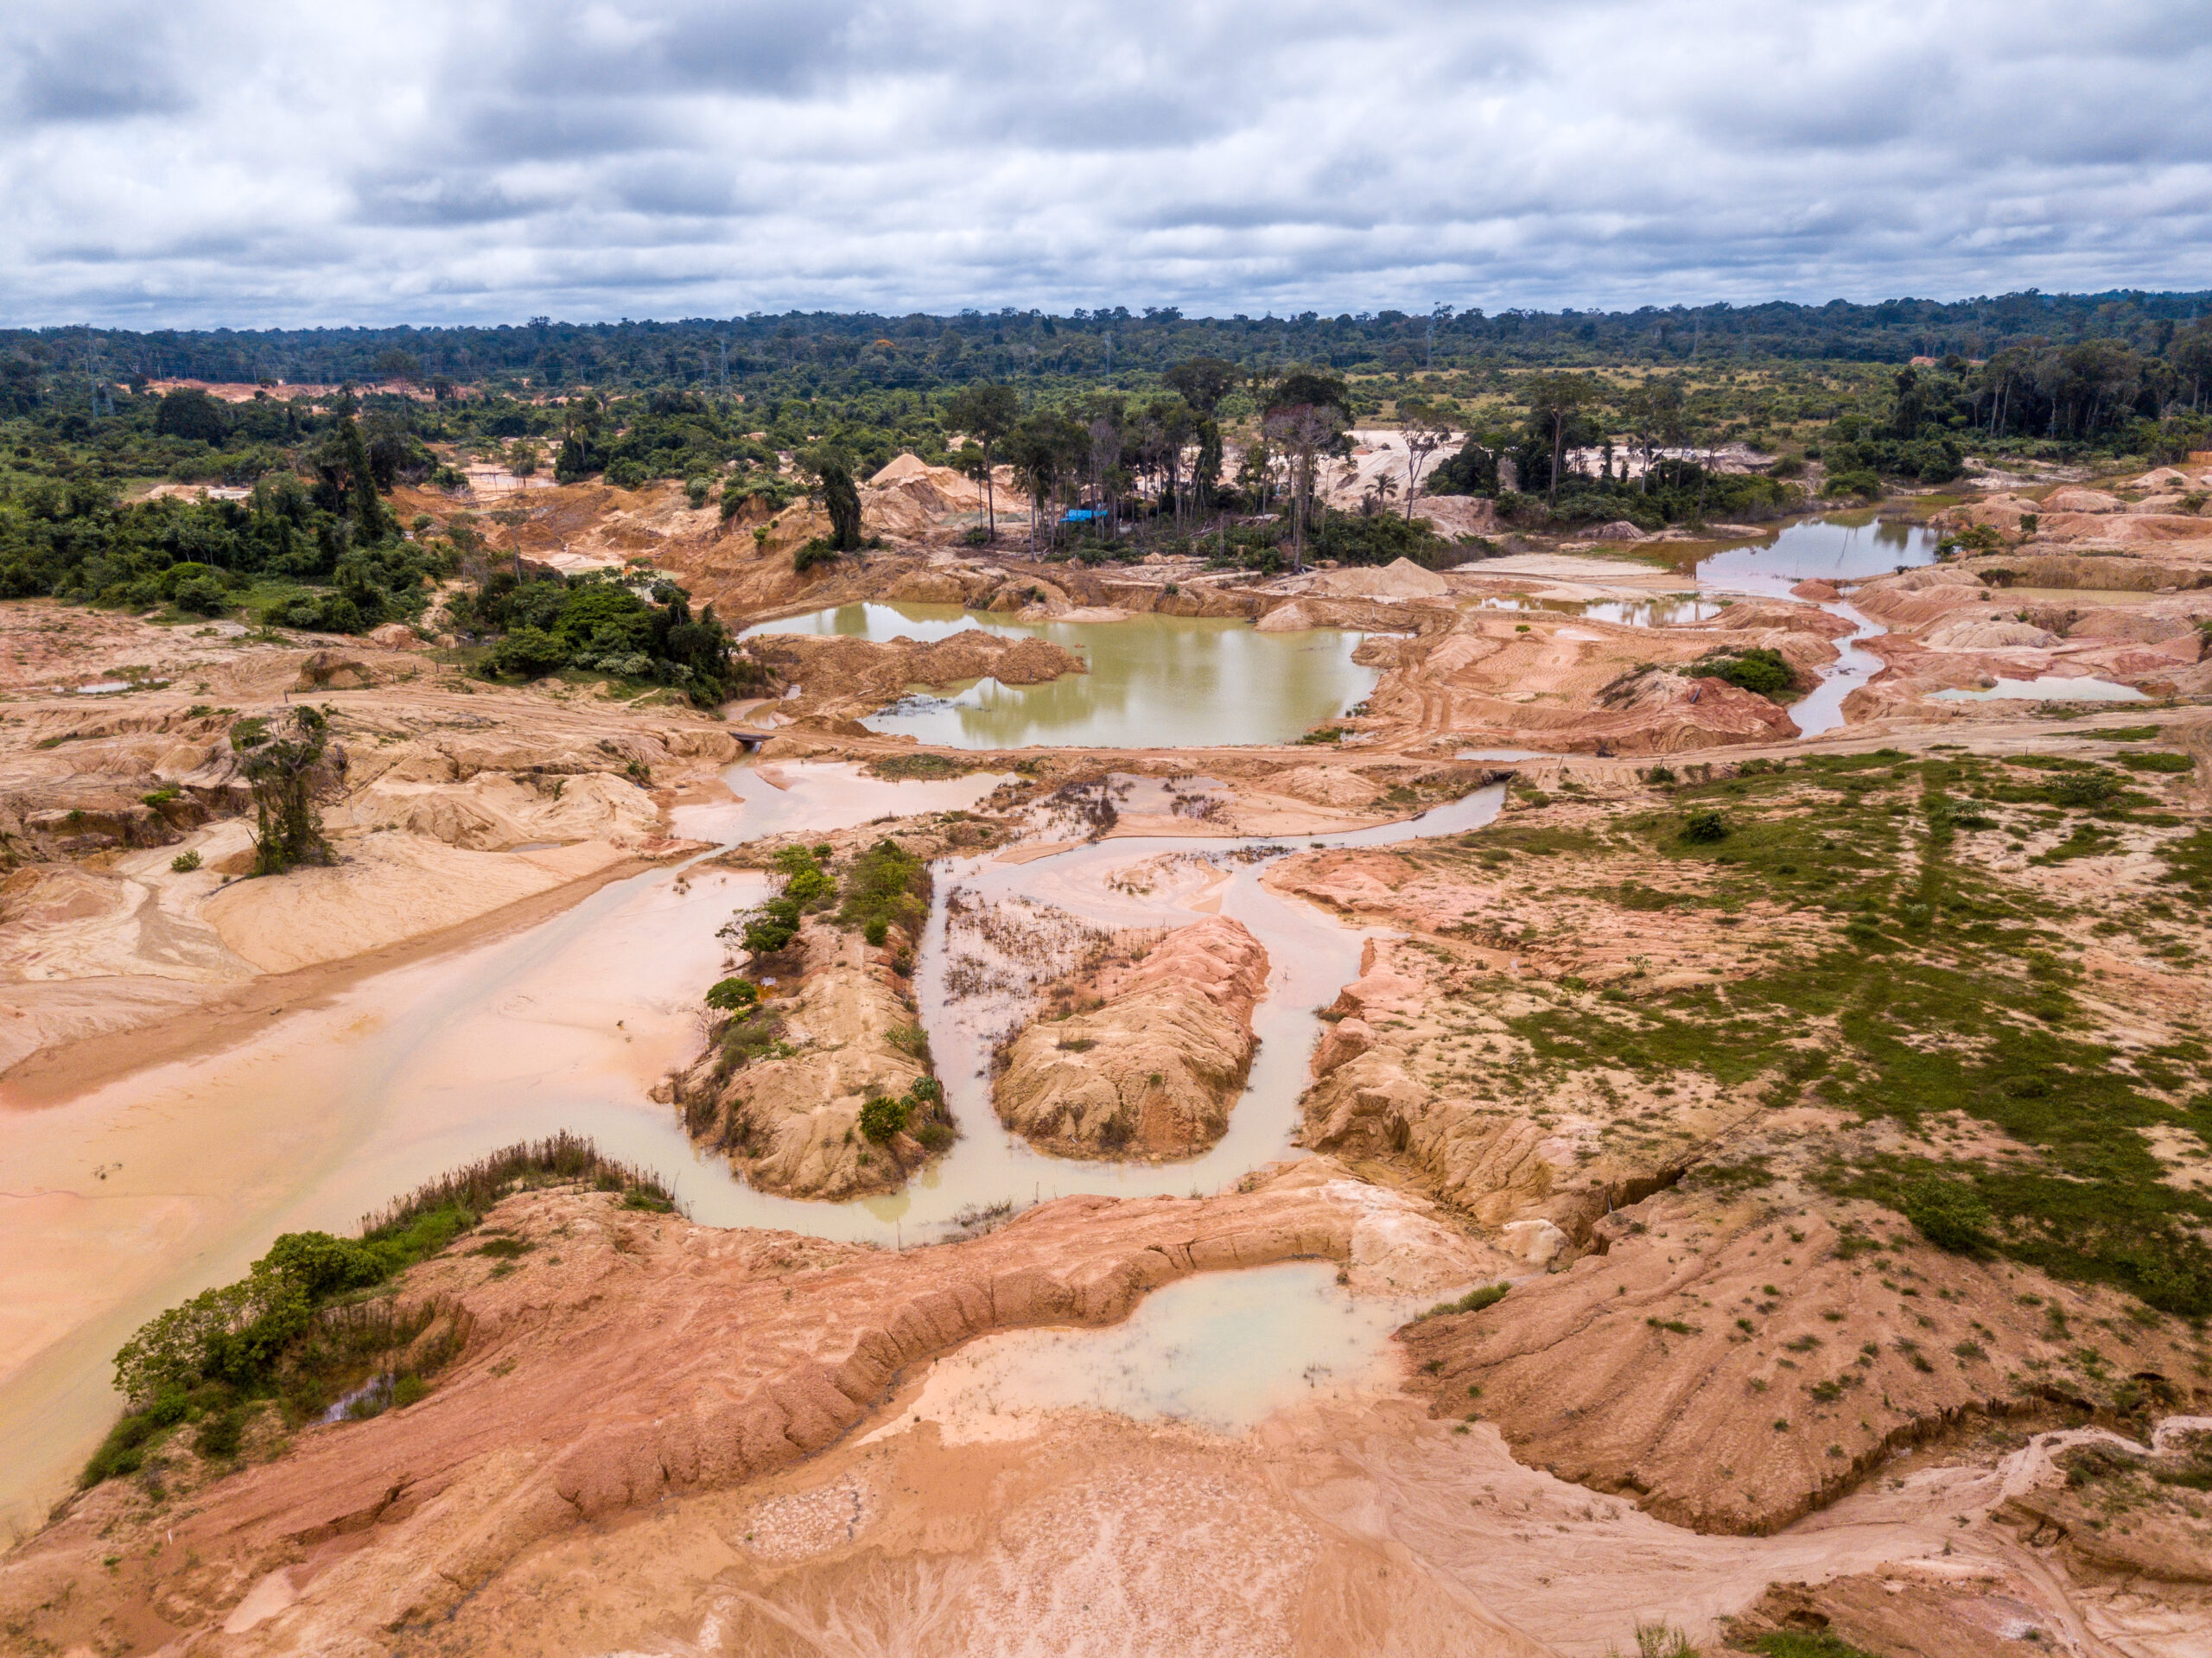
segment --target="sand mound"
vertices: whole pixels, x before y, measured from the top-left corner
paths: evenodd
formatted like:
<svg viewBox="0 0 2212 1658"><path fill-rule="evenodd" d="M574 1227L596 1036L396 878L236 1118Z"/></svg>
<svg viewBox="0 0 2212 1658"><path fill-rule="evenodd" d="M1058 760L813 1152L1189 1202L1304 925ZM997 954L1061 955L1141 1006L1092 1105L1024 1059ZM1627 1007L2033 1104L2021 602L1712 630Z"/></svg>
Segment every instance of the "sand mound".
<svg viewBox="0 0 2212 1658"><path fill-rule="evenodd" d="M973 627L925 645L902 636L887 642L853 638L771 633L756 636L749 646L756 657L775 667L801 691L786 709L794 715L851 719L870 714L900 697L913 684L945 688L988 677L1004 684L1036 684L1087 670L1083 659L1059 645L1033 635L1013 638Z"/></svg>
<svg viewBox="0 0 2212 1658"><path fill-rule="evenodd" d="M732 1166L757 1187L790 1196L835 1199L896 1188L930 1153L910 1134L899 1132L883 1143L871 1142L858 1131L861 1108L873 1096L904 1096L926 1069L895 1039L914 1021L890 975L858 935L810 923L804 933L805 973L797 996L770 1002L753 1022L774 1028L773 1047L750 1063L733 1066L719 1039L670 1085L693 1136L706 1147L731 1154Z"/></svg>
<svg viewBox="0 0 2212 1658"><path fill-rule="evenodd" d="M1384 792L1380 786L1348 768L1307 765L1281 772L1268 779L1270 791L1321 805L1357 810L1369 806Z"/></svg>
<svg viewBox="0 0 2212 1658"><path fill-rule="evenodd" d="M2105 492L2082 487L2063 487L2053 492L2043 501L2044 510L2052 513L2074 513L2094 514L2116 513L2125 511L2125 504L2116 497Z"/></svg>
<svg viewBox="0 0 2212 1658"><path fill-rule="evenodd" d="M1415 520L1427 519L1439 535L1452 539L1464 540L1477 537L1493 537L1499 532L1495 501L1486 497L1448 496L1422 496L1415 503L1412 515Z"/></svg>
<svg viewBox="0 0 2212 1658"><path fill-rule="evenodd" d="M2044 650L2058 644L2057 637L2031 624L2010 620L1978 619L1968 618L1942 625L1923 636L1921 642L1930 651L1987 651L2021 648Z"/></svg>
<svg viewBox="0 0 2212 1658"><path fill-rule="evenodd" d="M1194 1155L1221 1138L1257 1046L1251 1027L1252 1009L1265 987L1268 957L1258 942L1238 921L1216 916L1173 931L1135 966L1101 975L1094 988L1105 1003L1091 1012L1033 1024L1012 1043L994 1098L1001 1121L1036 1145L1073 1154Z"/></svg>
<svg viewBox="0 0 2212 1658"><path fill-rule="evenodd" d="M1445 597L1451 589L1443 577L1402 557L1382 568L1357 568L1325 572L1313 580L1313 591L1337 596L1397 599Z"/></svg>

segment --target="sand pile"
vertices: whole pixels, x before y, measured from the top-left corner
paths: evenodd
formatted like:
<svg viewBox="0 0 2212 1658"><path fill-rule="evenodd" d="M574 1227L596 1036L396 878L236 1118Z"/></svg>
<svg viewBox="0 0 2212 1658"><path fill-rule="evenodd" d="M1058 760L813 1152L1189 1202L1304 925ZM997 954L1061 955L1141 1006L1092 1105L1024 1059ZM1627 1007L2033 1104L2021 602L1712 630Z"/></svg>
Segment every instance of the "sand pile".
<svg viewBox="0 0 2212 1658"><path fill-rule="evenodd" d="M1384 599L1440 598L1449 595L1450 587L1441 575L1402 557L1382 568L1359 567L1325 571L1313 579L1312 591L1332 596Z"/></svg>
<svg viewBox="0 0 2212 1658"><path fill-rule="evenodd" d="M918 684L942 689L988 677L1006 684L1035 684L1087 670L1082 659L1064 647L1033 635L1010 637L975 627L925 645L902 636L887 642L847 637L762 633L752 641L753 652L799 687L799 695L785 707L792 714L849 719L874 713Z"/></svg>
<svg viewBox="0 0 2212 1658"><path fill-rule="evenodd" d="M810 920L802 934L803 976L796 995L772 996L760 1010L724 1021L697 1062L671 1079L666 1093L681 1109L695 1140L730 1156L732 1167L755 1186L786 1195L829 1200L895 1189L931 1154L908 1131L873 1141L860 1131L861 1108L872 1096L904 1097L927 1069L914 1055L915 1018L882 951L867 947L861 936Z"/></svg>
<svg viewBox="0 0 2212 1658"><path fill-rule="evenodd" d="M1090 988L1103 1004L1071 1016L1033 1024L1011 1043L993 1094L1000 1121L1042 1148L1074 1155L1189 1155L1210 1147L1227 1128L1230 1111L1243 1088L1256 1045L1250 1023L1254 1005L1264 991L1268 962L1264 949L1239 922L1213 917L1173 931L1135 966L1103 973Z"/></svg>

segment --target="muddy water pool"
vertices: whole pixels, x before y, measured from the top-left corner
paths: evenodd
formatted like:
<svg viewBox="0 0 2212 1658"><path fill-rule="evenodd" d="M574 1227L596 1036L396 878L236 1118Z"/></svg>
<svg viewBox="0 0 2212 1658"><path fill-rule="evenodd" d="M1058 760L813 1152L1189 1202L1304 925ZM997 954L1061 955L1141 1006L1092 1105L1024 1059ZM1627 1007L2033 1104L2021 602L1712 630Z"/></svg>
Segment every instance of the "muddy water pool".
<svg viewBox="0 0 2212 1658"><path fill-rule="evenodd" d="M1287 741L1367 697L1380 675L1351 660L1363 635L1332 629L1264 635L1240 619L1139 615L1109 623L1024 623L978 616L951 606L856 603L755 626L746 636L778 632L932 641L966 629L1046 638L1083 656L1090 670L1035 686L1007 686L987 678L944 696L920 692L861 722L873 729L951 746L1000 749L1039 745L1114 746L1229 746Z"/></svg>
<svg viewBox="0 0 2212 1658"><path fill-rule="evenodd" d="M1986 701L2021 699L2025 700L2137 702L2150 700L2145 693L2133 687L2113 682L2079 677L2044 676L2031 680L1997 677L1993 686L1978 689L1950 689L1930 693L1927 700Z"/></svg>
<svg viewBox="0 0 2212 1658"><path fill-rule="evenodd" d="M1488 610L1564 614L1625 626L1661 628L1675 627L1709 619L1720 612L1723 603L1692 593L1643 599L1606 600L1543 600L1517 597L1484 599L1470 607Z"/></svg>
<svg viewBox="0 0 2212 1658"><path fill-rule="evenodd" d="M1140 1420L1171 1420L1224 1432L1247 1432L1278 1409L1395 1384L1401 1371L1388 1344L1389 1335L1435 1299L1356 1295L1338 1285L1331 1262L1290 1262L1227 1273L1198 1274L1154 1290L1121 1323L1109 1327L1013 1331L985 1336L934 1363L912 1404L869 1438L881 1438L928 1420L948 1444L1027 1436L1034 1428L1022 1419L1038 1412L1077 1407L1109 1411Z"/></svg>
<svg viewBox="0 0 2212 1658"><path fill-rule="evenodd" d="M938 885L1039 893L1103 925L1177 924L1215 910L1243 918L1268 948L1274 968L1255 1020L1263 1045L1227 1136L1205 1157L1169 1165L1073 1162L1040 1155L997 1126L982 1076L990 1031L942 1002L943 905L931 918L917 977L925 1020L963 1136L951 1153L900 1195L836 1205L775 1197L740 1185L722 1159L701 1156L649 1089L700 1046L699 994L723 969L720 924L764 893L761 876L717 869L658 870L607 886L550 921L374 978L275 1023L269 1039L143 1071L48 1109L0 1112L0 1154L10 1178L0 1201L0 1515L26 1524L58 1491L114 1416L109 1361L124 1339L151 1314L240 1274L280 1231L342 1229L427 1178L516 1140L570 1129L665 1177L702 1223L769 1226L887 1244L931 1241L963 1209L1081 1191L1132 1196L1213 1191L1288 1151L1319 1007L1357 974L1361 937L1316 910L1269 894L1228 841L1111 840L1014 866L959 860L939 870ZM974 804L1001 779L988 774L927 783L869 780L841 765L786 765L780 790L743 764L727 773L734 802L677 809L677 832L728 844L791 828L824 829ZM1109 887L1116 870L1173 851L1220 861L1195 907ZM1321 837L1325 844L1370 844L1477 828L1495 815L1503 791L1495 786L1409 823Z"/></svg>

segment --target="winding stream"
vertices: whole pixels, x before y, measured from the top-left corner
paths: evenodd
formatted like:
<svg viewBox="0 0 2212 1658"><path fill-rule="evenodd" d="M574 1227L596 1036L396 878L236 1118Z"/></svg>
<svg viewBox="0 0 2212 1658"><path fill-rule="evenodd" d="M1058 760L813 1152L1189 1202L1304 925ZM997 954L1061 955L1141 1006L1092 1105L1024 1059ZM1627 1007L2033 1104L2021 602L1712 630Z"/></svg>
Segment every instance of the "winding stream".
<svg viewBox="0 0 2212 1658"><path fill-rule="evenodd" d="M109 1359L132 1330L157 1311L238 1275L278 1232L314 1228L339 1231L428 1178L511 1142L569 1128L666 1178L700 1223L777 1228L890 1245L929 1241L963 1207L1084 1191L1131 1196L1212 1191L1288 1153L1319 1007L1357 973L1361 934L1259 885L1263 861L1230 855L1251 843L1195 838L1108 840L1018 864L952 860L938 871L940 895L957 884L1042 897L1105 925L1180 924L1202 912L1108 888L1111 870L1168 852L1218 858L1220 874L1198 901L1243 921L1269 950L1272 971L1255 1021L1263 1045L1227 1136L1205 1155L1179 1164L1074 1162L1043 1156L998 1127L982 1075L988 1034L943 1001L943 898L926 928L916 988L962 1137L949 1154L899 1195L831 1204L773 1197L738 1183L723 1158L696 1153L670 1109L646 1097L658 1078L698 1051L700 991L721 971L721 923L764 894L764 877L706 867L653 871L609 885L548 922L359 982L321 1006L292 1011L264 1039L149 1069L48 1109L0 1114L0 1153L10 1171L0 1261L12 1291L0 1328L0 1508L20 1523L66 1479L114 1415ZM726 774L738 804L678 809L678 832L728 846L794 827L823 829L976 804L998 777L894 784L855 776L847 765L787 765L779 790L743 762ZM1478 828L1496 815L1504 791L1496 785L1411 822L1319 838L1325 845L1373 844Z"/></svg>
<svg viewBox="0 0 2212 1658"><path fill-rule="evenodd" d="M1789 599L1792 587L1803 581L1851 581L1935 563L1937 533L1921 525L1860 519L1818 518L1789 524L1770 540L1726 548L1699 560L1694 569L1701 594L1742 594ZM1821 602L1819 607L1853 623L1854 632L1836 641L1839 660L1823 672L1821 684L1789 708L1802 737L1820 735L1843 727L1842 703L1851 692L1883 669L1882 660L1859 644L1888 631L1846 601Z"/></svg>

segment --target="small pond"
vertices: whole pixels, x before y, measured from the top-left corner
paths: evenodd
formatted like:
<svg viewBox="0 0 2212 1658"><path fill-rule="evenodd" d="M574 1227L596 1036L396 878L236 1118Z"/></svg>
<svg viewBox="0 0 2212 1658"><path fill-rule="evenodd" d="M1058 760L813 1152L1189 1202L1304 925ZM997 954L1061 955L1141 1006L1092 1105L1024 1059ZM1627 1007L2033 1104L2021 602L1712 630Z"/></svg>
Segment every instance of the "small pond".
<svg viewBox="0 0 2212 1658"><path fill-rule="evenodd" d="M862 722L872 729L954 747L1005 748L1041 745L1106 746L1224 746L1287 742L1367 697L1380 673L1351 661L1363 635L1326 629L1284 634L1262 634L1243 619L1141 615L1109 623L1018 623L994 616L987 621L952 606L856 603L755 626L745 636L778 632L932 641L972 627L1010 637L1040 636L1083 657L1090 671L1036 686L1006 686L988 678L943 696L920 691Z"/></svg>
<svg viewBox="0 0 2212 1658"><path fill-rule="evenodd" d="M919 1398L875 1437L923 1421L935 1422L949 1442L1014 1437L1023 1413L1077 1407L1111 1411L1138 1420L1173 1420L1225 1432L1248 1431L1276 1410L1330 1394L1393 1383L1399 1374L1388 1336L1421 1308L1419 1301L1355 1295L1338 1285L1332 1262L1295 1262L1187 1277L1151 1292L1124 1322L1108 1327L1015 1331L986 1336L935 1362Z"/></svg>
<svg viewBox="0 0 2212 1658"><path fill-rule="evenodd" d="M1803 580L1856 581L1935 563L1938 534L1924 526L1853 515L1811 518L1787 525L1770 539L1764 537L1720 549L1697 560L1694 572L1701 588L1717 590L1786 594L1788 588Z"/></svg>
<svg viewBox="0 0 2212 1658"><path fill-rule="evenodd" d="M2031 680L1999 677L1993 687L1975 689L1954 688L1931 693L1927 700L1980 701L2009 700L2141 702L2149 700L2144 692L2133 687L2093 678L2045 676Z"/></svg>
<svg viewBox="0 0 2212 1658"><path fill-rule="evenodd" d="M1719 613L1722 602L1688 594L1662 595L1649 599L1583 601L1516 597L1481 600L1474 608L1572 615L1618 625L1654 628L1675 627L1707 619Z"/></svg>

